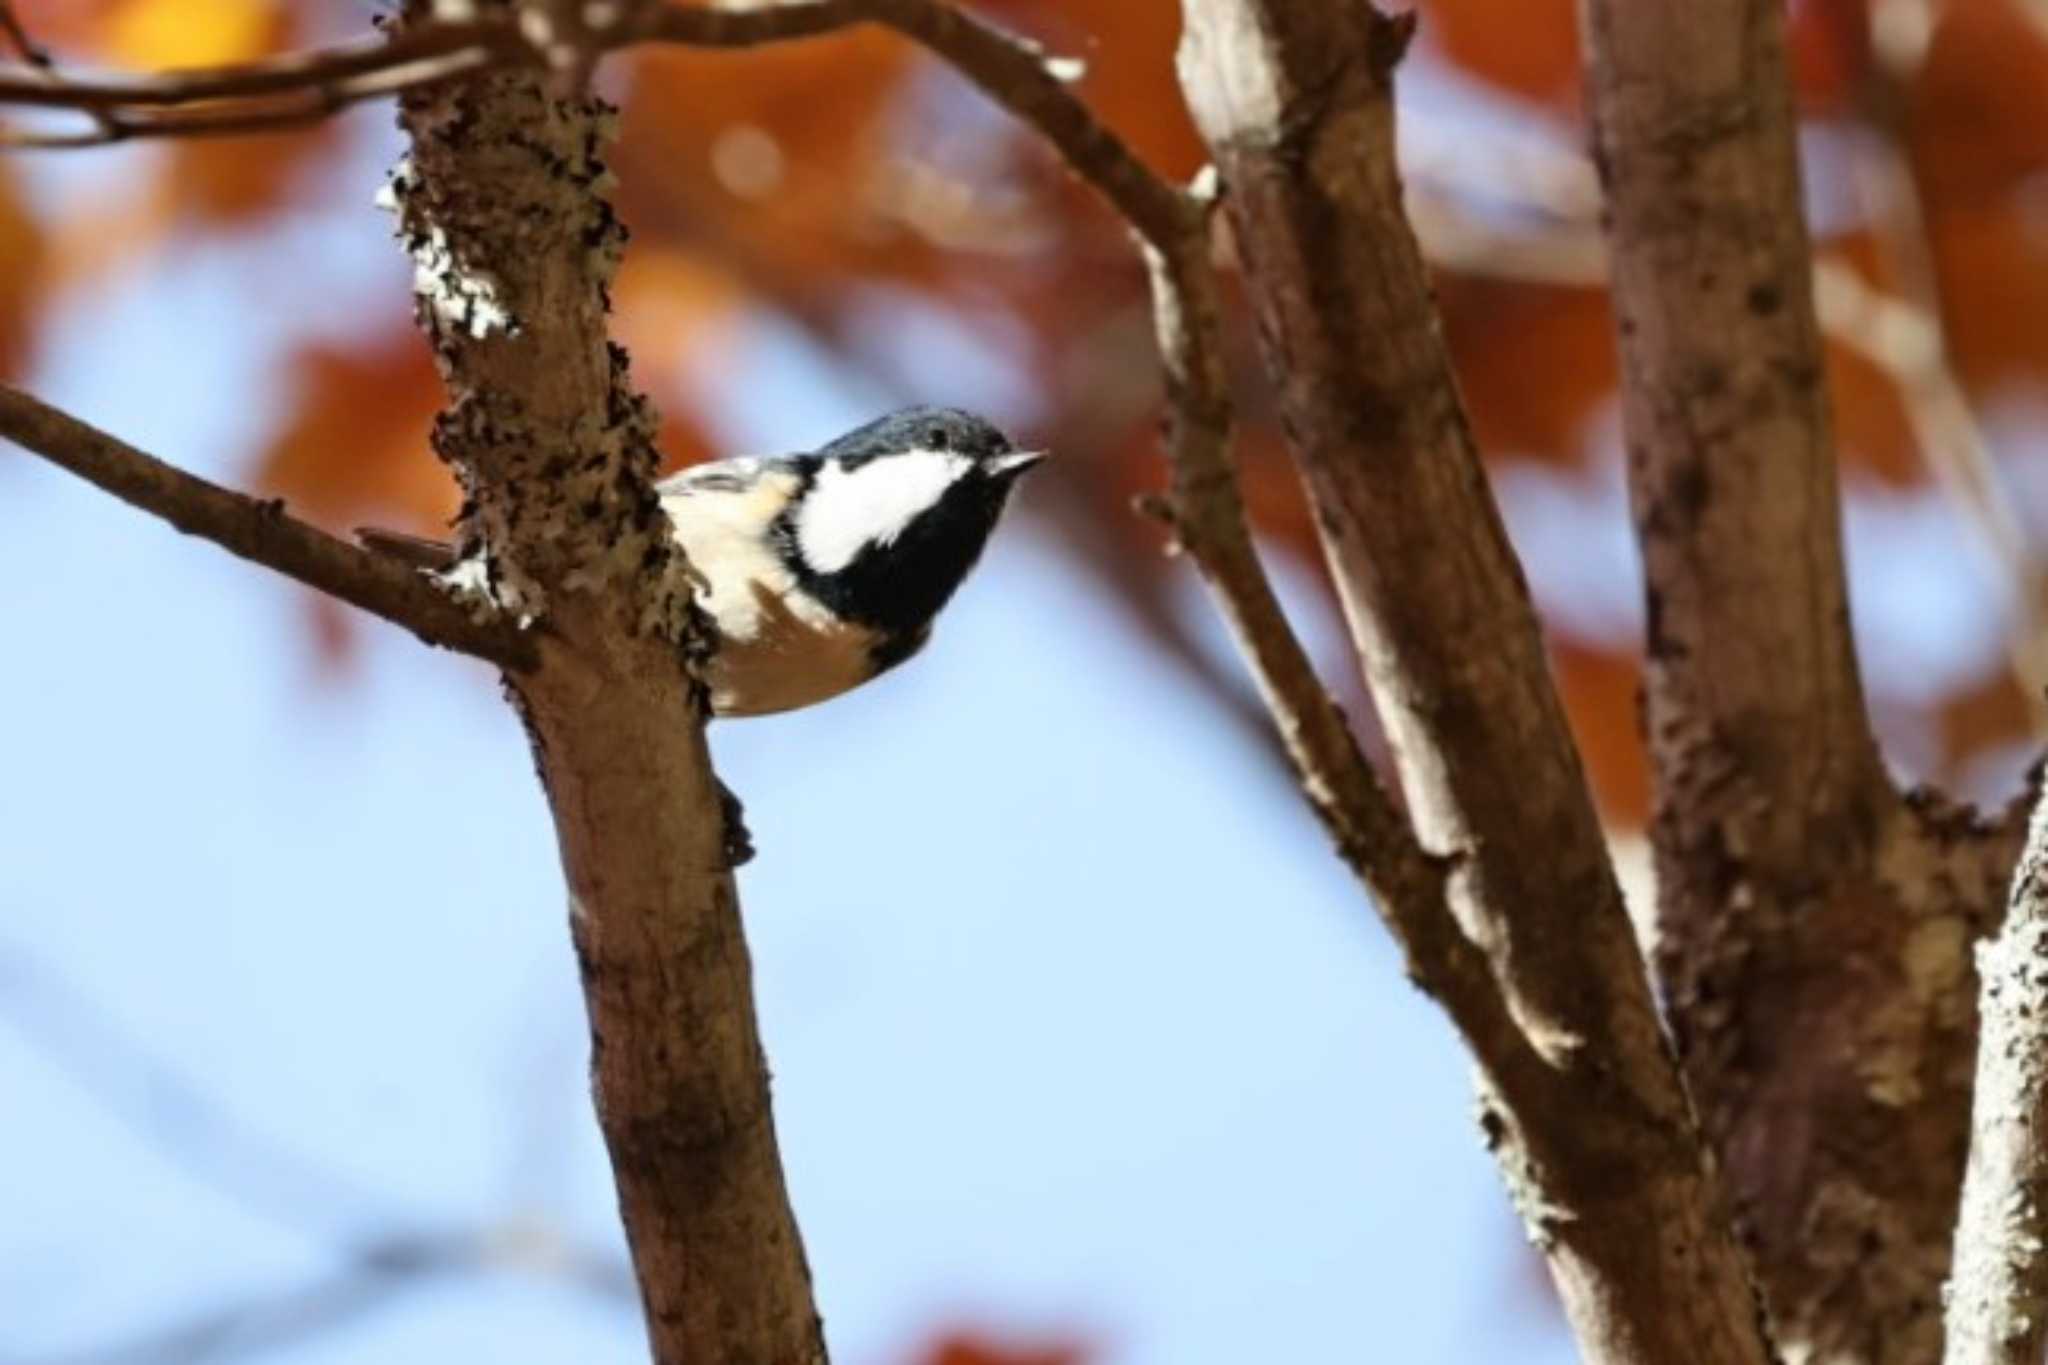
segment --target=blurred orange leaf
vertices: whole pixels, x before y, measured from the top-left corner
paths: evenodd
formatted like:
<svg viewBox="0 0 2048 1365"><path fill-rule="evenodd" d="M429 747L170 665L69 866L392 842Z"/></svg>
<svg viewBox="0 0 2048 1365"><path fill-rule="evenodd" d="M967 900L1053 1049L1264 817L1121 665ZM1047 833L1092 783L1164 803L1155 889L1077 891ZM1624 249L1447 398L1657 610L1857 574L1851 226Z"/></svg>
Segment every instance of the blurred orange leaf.
<svg viewBox="0 0 2048 1365"><path fill-rule="evenodd" d="M45 234L24 200L11 166L0 161L0 260L7 264L0 272L0 374L15 373L25 361L32 334L33 308L40 295L43 267L49 253Z"/></svg>
<svg viewBox="0 0 2048 1365"><path fill-rule="evenodd" d="M1829 343L1824 354L1841 464L1871 471L1890 484L1908 484L1926 481L1931 471L1917 445L1895 378L1844 346Z"/></svg>
<svg viewBox="0 0 2048 1365"><path fill-rule="evenodd" d="M1940 21L1909 98L1907 122L1921 192L1938 208L1976 206L1989 197L2002 196L2048 161L2048 36L2010 0L1949 0L1940 7Z"/></svg>
<svg viewBox="0 0 2048 1365"><path fill-rule="evenodd" d="M711 242L743 253L754 265L799 288L814 288L834 277L917 276L933 264L916 239L875 209L877 179L889 168L885 113L914 57L909 45L887 33L865 30L768 48L744 55L655 50L636 57L619 148L622 211L638 230L650 230L656 240Z"/></svg>
<svg viewBox="0 0 2048 1365"><path fill-rule="evenodd" d="M442 388L426 347L402 318L394 318L394 328L368 344L347 348L318 344L301 349L288 362L291 401L288 416L260 454L256 480L265 490L284 496L314 520L342 530L367 520L391 523L400 528L437 531L445 527L459 504L456 486L427 444L432 420L442 400Z"/></svg>
<svg viewBox="0 0 2048 1365"><path fill-rule="evenodd" d="M2007 381L2048 377L2048 228L2020 205L2001 202L1972 207L1957 205L1937 210L1930 223L1950 349L1961 378L1979 393Z"/></svg>
<svg viewBox="0 0 2048 1365"><path fill-rule="evenodd" d="M986 6L992 17L1042 43L1052 55L1083 60L1084 72L1074 88L1101 120L1118 133L1140 157L1164 173L1185 179L1206 161L1206 153L1183 99L1174 62L1181 29L1180 0L1001 0Z"/></svg>
<svg viewBox="0 0 2048 1365"><path fill-rule="evenodd" d="M1807 109L1833 111L1852 104L1860 92L1870 63L1869 17L1866 0L1794 0L1788 17L1787 40L1793 78Z"/></svg>
<svg viewBox="0 0 2048 1365"><path fill-rule="evenodd" d="M701 344L714 343L718 326L730 322L747 297L741 283L712 258L686 249L652 245L628 252L613 286L615 338L631 352L636 364L653 371L674 372Z"/></svg>
<svg viewBox="0 0 2048 1365"><path fill-rule="evenodd" d="M270 50L283 19L280 7L268 0L122 0L102 15L100 49L111 63L146 70L198 67L247 60Z"/></svg>
<svg viewBox="0 0 2048 1365"><path fill-rule="evenodd" d="M1937 725L1945 778L1951 778L1972 760L2006 746L2033 739L2034 718L2027 696L2009 669L2001 669L1943 700L1938 710Z"/></svg>
<svg viewBox="0 0 2048 1365"><path fill-rule="evenodd" d="M1582 450L1585 422L1615 391L1619 375L1611 315L1604 290L1558 287L1445 275L1438 282L1438 298L1445 331L1481 449L1490 457L1512 454L1565 463L1576 462Z"/></svg>
<svg viewBox="0 0 2048 1365"><path fill-rule="evenodd" d="M1080 1346L1072 1343L1032 1346L1023 1346L997 1341L985 1335L967 1332L956 1332L940 1336L914 1358L918 1365L1085 1365L1090 1353Z"/></svg>
<svg viewBox="0 0 2048 1365"><path fill-rule="evenodd" d="M1558 102L1569 98L1577 88L1580 68L1574 0L1424 0L1417 6L1423 34L1460 67L1486 81L1532 99Z"/></svg>
<svg viewBox="0 0 2048 1365"><path fill-rule="evenodd" d="M1633 654L1551 633L1551 655L1567 713L1604 821L1619 827L1641 827L1648 819L1651 791L1648 764L1642 741L1638 706L1641 683L1641 660Z"/></svg>

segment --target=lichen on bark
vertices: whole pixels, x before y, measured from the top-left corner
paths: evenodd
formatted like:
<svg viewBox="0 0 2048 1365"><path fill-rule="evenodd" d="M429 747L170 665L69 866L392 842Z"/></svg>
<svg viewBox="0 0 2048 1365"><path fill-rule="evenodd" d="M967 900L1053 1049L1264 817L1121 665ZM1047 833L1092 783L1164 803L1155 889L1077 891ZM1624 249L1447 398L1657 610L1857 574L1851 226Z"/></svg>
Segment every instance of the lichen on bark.
<svg viewBox="0 0 2048 1365"><path fill-rule="evenodd" d="M604 314L627 233L604 194L612 181L603 154L615 131L615 111L593 96L559 98L530 72L504 72L465 85L409 92L401 107L412 145L387 184L401 242L413 260L417 314L455 399L435 424L434 449L455 473L465 494L457 531L460 558L481 565L480 583L503 607L541 618L553 593L590 590L630 606L633 626L681 645L695 638L688 573L651 488L658 460L651 407L630 385L626 354L606 337Z"/></svg>

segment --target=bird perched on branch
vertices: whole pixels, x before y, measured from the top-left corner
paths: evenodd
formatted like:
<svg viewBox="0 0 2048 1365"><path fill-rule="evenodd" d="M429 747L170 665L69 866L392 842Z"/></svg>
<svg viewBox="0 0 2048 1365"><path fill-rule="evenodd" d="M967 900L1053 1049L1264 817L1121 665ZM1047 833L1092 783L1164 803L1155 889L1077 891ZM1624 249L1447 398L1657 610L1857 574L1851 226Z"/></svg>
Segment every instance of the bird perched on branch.
<svg viewBox="0 0 2048 1365"><path fill-rule="evenodd" d="M1019 475L1038 463L1045 452L1019 449L989 421L959 409L922 406L895 411L810 453L725 459L692 467L655 485L677 540L701 582L699 602L718 628L721 646L705 670L714 717L751 716L798 709L842 694L905 661L926 644L934 619L977 562ZM365 544L425 568L446 569L455 557L445 543L366 528L358 533Z"/></svg>

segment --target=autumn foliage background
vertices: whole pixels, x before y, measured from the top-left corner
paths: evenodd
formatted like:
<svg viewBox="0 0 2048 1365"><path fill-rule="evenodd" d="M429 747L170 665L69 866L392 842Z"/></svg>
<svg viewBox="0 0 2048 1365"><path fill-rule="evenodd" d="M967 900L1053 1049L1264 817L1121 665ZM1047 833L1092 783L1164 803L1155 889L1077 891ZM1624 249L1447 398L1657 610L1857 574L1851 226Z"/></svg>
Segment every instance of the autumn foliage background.
<svg viewBox="0 0 2048 1365"><path fill-rule="evenodd" d="M1143 278L1125 232L1032 138L904 42L868 32L736 54L642 53L610 63L601 82L623 109L617 199L632 232L616 321L678 465L736 449L815 442L884 406L917 399L975 405L1056 451L1004 545L916 669L822 712L713 736L764 847L743 880L794 1193L832 1334L853 1361L1241 1360L1366 1324L1398 1359L1569 1358L1466 1122L1456 1050L1408 989L1284 784L1235 661L1135 497L1159 485L1159 390ZM519 744L474 669L423 657L329 602L271 585L0 452L0 603L13 625L0 684L0 1106L0 1357L44 1360L213 1322L203 1350L286 1358L424 1358L497 1322L509 1342L494 1358L632 1357L634 1324L585 1105L553 864ZM2007 794L2038 743L2048 601L2037 545L2048 492L2048 6L2029 0L1794 0L1792 30L1842 468L1859 644L1888 755L1901 770L1988 800ZM440 393L373 190L400 147L386 107L289 134L0 159L0 372L171 459L274 493L326 526L446 524L454 489L424 443ZM1636 703L1642 600L1629 532L1593 185L1583 160L1572 0L1431 0L1402 87L1404 165L1467 402L1538 601L1603 812L1624 849L1649 815ZM135 69L222 62L362 33L380 11L357 0L29 0L21 15L63 61ZM1187 176L1201 157L1174 80L1172 0L989 0L978 7L1086 62L1081 92L1153 165ZM1241 320L1235 338L1246 496L1349 712L1364 717L1266 390Z"/></svg>

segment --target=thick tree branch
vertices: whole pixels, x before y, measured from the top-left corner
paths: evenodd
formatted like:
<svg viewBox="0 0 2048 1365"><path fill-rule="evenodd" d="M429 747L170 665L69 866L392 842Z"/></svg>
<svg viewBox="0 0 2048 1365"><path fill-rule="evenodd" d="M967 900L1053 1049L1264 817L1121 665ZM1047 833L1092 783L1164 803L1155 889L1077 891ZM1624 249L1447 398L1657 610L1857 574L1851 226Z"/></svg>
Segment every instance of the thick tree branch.
<svg viewBox="0 0 2048 1365"><path fill-rule="evenodd" d="M417 572L336 538L288 515L280 501L256 499L218 486L162 462L11 387L0 385L0 435L177 528L411 631L421 639L516 671L530 666L537 657L532 640L501 614L478 615Z"/></svg>
<svg viewBox="0 0 2048 1365"><path fill-rule="evenodd" d="M458 548L496 597L547 622L540 668L511 682L555 820L590 1022L594 1090L656 1358L666 1365L719 1361L812 1365L825 1359L822 1334L780 1164L718 791L704 742L701 705L684 663L709 645L693 610L687 569L652 490L654 416L626 382L627 357L606 339L607 292L624 234L601 192L610 112L593 99L555 97L536 70L517 70L409 91L400 108L412 149L391 180L403 240L415 259L419 314L452 392L433 439L466 491Z"/></svg>
<svg viewBox="0 0 2048 1365"><path fill-rule="evenodd" d="M1976 1074L1973 1131L1957 1229L1954 1273L1948 1291L1946 1365L2039 1365L2048 1337L2048 799L2035 808L2025 851L2014 878L2007 918L1997 937L1978 946L1981 1032Z"/></svg>
<svg viewBox="0 0 2048 1365"><path fill-rule="evenodd" d="M1767 0L1689 6L1582 0L1594 147L1607 194L1633 500L1648 589L1648 729L1655 774L1660 957L1667 1006L1702 1119L1723 1160L1783 1347L1803 1357L1920 1365L1939 1357L1941 1287L1963 1161L1974 1032L1970 939L1996 921L2012 836L1927 793L1900 800L1883 771L1869 725L1850 633L1831 430L1779 2Z"/></svg>
<svg viewBox="0 0 2048 1365"><path fill-rule="evenodd" d="M1749 1286L1667 1050L1585 783L1553 689L1533 611L1486 486L1442 345L1423 262L1405 218L1394 161L1391 74L1409 29L1365 4L1333 6L1309 0L1190 0L1181 79L1220 169L1290 444L1303 470L1329 558L1426 844L1459 860L1448 886L1460 923L1481 945L1542 1065L1531 1077L1488 1071L1488 1126L1532 1234L1546 1250L1588 1360L1759 1362L1769 1358Z"/></svg>

